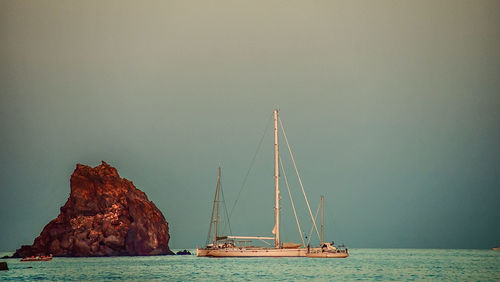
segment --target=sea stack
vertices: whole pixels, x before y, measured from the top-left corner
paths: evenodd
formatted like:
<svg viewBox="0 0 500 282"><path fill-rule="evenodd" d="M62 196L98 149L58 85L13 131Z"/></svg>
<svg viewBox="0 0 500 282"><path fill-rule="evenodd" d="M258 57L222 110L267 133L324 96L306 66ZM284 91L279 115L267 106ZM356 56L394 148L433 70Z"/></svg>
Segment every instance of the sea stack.
<svg viewBox="0 0 500 282"><path fill-rule="evenodd" d="M71 193L65 205L61 207L59 216L47 224L31 246L22 246L12 257L23 257L37 255L72 256L114 256L159 255L173 254L168 246L169 239L168 224L163 215L153 202L149 201L145 193L136 188L131 181L120 177L116 169L102 160L102 164L93 168L79 163L71 177Z"/></svg>

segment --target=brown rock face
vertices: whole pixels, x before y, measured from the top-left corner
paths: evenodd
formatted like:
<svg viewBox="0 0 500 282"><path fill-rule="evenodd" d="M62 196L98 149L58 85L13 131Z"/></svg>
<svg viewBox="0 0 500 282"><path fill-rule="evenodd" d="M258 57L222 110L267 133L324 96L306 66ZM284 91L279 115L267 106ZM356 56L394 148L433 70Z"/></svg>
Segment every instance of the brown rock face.
<svg viewBox="0 0 500 282"><path fill-rule="evenodd" d="M134 255L154 255L173 254L168 247L169 236L168 229L168 224L160 211L147 197L144 193L135 187L131 181L121 178L116 169L103 161L101 165L93 168L78 163L71 177L71 193L66 203L61 209L59 216L46 225L40 235L35 240L33 246L22 246L12 257L22 257L36 255L73 256L111 256Z"/></svg>

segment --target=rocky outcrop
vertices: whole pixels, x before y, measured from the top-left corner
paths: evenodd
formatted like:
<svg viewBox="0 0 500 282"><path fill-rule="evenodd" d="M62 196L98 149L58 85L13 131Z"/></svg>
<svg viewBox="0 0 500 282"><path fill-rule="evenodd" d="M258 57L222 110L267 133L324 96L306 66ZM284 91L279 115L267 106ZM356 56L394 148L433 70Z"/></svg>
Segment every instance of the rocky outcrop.
<svg viewBox="0 0 500 282"><path fill-rule="evenodd" d="M65 205L61 207L59 216L46 225L40 235L31 246L23 246L15 252L14 257L22 257L36 255L73 256L111 256L156 255L173 254L168 247L169 237L168 224L160 211L147 197L145 193L136 188L131 181L121 178L116 169L103 161L102 164L93 168L78 163L71 177L71 193Z"/></svg>
<svg viewBox="0 0 500 282"><path fill-rule="evenodd" d="M185 249L181 251L179 251L175 254L177 255L192 255L191 252L190 252Z"/></svg>

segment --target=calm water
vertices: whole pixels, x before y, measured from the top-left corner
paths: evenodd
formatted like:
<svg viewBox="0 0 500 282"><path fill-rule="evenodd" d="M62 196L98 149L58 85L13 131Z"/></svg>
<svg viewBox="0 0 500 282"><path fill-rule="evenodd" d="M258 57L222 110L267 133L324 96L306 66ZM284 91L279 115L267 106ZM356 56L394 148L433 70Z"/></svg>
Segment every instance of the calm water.
<svg viewBox="0 0 500 282"><path fill-rule="evenodd" d="M175 281L198 280L306 280L414 280L469 280L500 281L500 252L488 250L436 250L414 249L352 249L350 258L342 259L273 258L198 258L194 256L123 257L103 258L55 258L49 262L21 262L17 259L0 259L7 262L10 270L0 272L0 280L149 280L171 280Z"/></svg>

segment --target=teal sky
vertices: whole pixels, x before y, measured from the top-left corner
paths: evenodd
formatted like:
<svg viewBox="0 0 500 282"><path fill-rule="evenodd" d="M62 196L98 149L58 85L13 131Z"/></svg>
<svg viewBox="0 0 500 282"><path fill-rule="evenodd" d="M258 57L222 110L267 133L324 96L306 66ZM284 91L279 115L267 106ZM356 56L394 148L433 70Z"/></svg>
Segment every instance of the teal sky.
<svg viewBox="0 0 500 282"><path fill-rule="evenodd" d="M256 148L274 108L278 106L308 195L315 210L321 194L326 196L327 238L354 247L489 248L500 244L500 19L499 1L440 1L0 1L0 250L14 250L22 244L30 244L48 222L57 216L69 193L69 180L77 162L93 166L104 160L117 168L121 176L133 181L162 211L170 225L171 248L192 248L205 242L219 163L223 165L223 187L227 202L231 206L240 188ZM234 235L271 235L273 215L273 143L268 131L232 218ZM299 241L287 194L283 186L283 240ZM291 186L297 206L304 206L295 180ZM300 207L304 230L310 231L304 208Z"/></svg>

